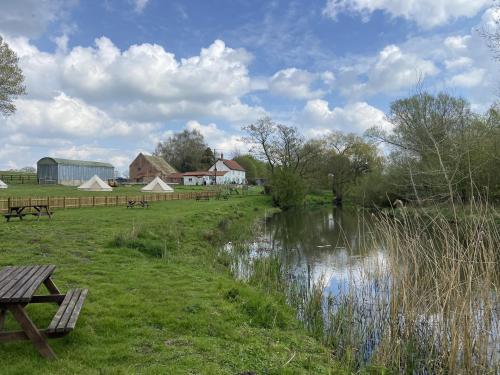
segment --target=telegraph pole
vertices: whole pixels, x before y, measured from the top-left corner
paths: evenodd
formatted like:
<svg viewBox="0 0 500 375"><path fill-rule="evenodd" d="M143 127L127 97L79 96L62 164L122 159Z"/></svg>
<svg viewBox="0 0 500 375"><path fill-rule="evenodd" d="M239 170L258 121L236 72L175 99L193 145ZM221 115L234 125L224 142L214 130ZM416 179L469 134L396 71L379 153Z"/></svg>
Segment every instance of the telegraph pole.
<svg viewBox="0 0 500 375"><path fill-rule="evenodd" d="M215 163L214 166L214 184L217 185L217 165L218 159L216 155L216 150L214 147L213 151Z"/></svg>

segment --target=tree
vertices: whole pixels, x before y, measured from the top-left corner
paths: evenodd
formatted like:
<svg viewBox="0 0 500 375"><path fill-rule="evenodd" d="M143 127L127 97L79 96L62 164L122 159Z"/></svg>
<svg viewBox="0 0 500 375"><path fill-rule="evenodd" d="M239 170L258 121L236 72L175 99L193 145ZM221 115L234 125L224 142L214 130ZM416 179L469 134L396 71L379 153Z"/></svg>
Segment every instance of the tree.
<svg viewBox="0 0 500 375"><path fill-rule="evenodd" d="M297 128L273 122L268 116L259 120L255 123L244 127L243 130L246 131L248 136L243 139L252 146L251 151L256 158L267 163L270 174L270 188L272 192L275 203L282 208L289 208L299 204L305 199L304 179L307 171L307 167L314 155L310 153L311 149L305 141L303 136L299 132Z"/></svg>
<svg viewBox="0 0 500 375"><path fill-rule="evenodd" d="M209 147L207 147L203 153L200 162L203 170L204 169L208 169L214 164L215 160L215 156L211 148Z"/></svg>
<svg viewBox="0 0 500 375"><path fill-rule="evenodd" d="M251 145L251 152L257 159L265 161L268 165L271 175L274 174L276 168L286 169L303 177L309 172L308 167L311 161L317 156L316 152L317 148L313 147L314 142L306 142L296 127L286 125L273 122L269 116L259 120L254 124L243 127L243 130L249 135L243 139Z"/></svg>
<svg viewBox="0 0 500 375"><path fill-rule="evenodd" d="M251 184L255 183L257 178L266 178L268 173L266 164L262 161L257 159L253 156L249 154L241 155L234 158L234 160L238 162L246 171L246 178Z"/></svg>
<svg viewBox="0 0 500 375"><path fill-rule="evenodd" d="M480 32L484 39L485 38L489 48L493 52L495 60L500 61L500 18L494 19L495 25L492 29L483 28ZM498 1L495 1L496 4L494 8L496 11L500 10L500 6Z"/></svg>
<svg viewBox="0 0 500 375"><path fill-rule="evenodd" d="M26 173L36 173L36 169L35 168L30 166L25 166L27 167L24 167L18 170L21 172Z"/></svg>
<svg viewBox="0 0 500 375"><path fill-rule="evenodd" d="M197 130L195 129L190 131L186 130L176 133L165 141L158 144L154 153L157 156L161 156L170 164L180 172L188 172L203 169L209 164L211 164L208 159L213 159L213 155L206 144L203 135Z"/></svg>
<svg viewBox="0 0 500 375"><path fill-rule="evenodd" d="M17 64L19 60L15 52L11 50L7 43L0 37L0 114L7 116L13 114L16 109L14 101L18 96L27 93L24 84L23 86L24 77L22 71Z"/></svg>
<svg viewBox="0 0 500 375"><path fill-rule="evenodd" d="M352 133L346 134L339 132L333 132L324 140L324 155L322 159L324 167L323 173L331 179L331 187L335 198L334 202L338 205L341 205L346 190L355 185L358 179L362 176L376 169L380 169L381 163L381 159L378 155L376 145L365 142L362 138Z"/></svg>
<svg viewBox="0 0 500 375"><path fill-rule="evenodd" d="M488 116L481 116L472 112L466 100L441 93L435 96L422 92L407 98L398 100L392 103L388 118L394 127L391 133L375 128L367 132L371 138L385 143L391 147L390 164L391 180L396 184L395 188L404 192L406 199L413 200L420 204L427 200L450 200L454 202L468 202L477 190L491 191L496 178L491 161L498 155L498 125L498 120L495 116L496 112L493 108Z"/></svg>

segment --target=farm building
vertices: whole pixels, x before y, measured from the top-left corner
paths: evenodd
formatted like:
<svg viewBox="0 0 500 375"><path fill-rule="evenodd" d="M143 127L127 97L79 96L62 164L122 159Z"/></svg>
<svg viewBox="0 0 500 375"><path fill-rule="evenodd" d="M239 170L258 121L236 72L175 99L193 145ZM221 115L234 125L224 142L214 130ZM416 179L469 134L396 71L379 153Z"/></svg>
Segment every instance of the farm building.
<svg viewBox="0 0 500 375"><path fill-rule="evenodd" d="M221 154L221 158L216 161L216 163L209 168L209 171L213 173L214 170L218 171L226 172L223 179L222 183L227 184L246 184L246 171L239 163L234 160L223 159L223 157ZM216 181L219 183L219 180Z"/></svg>
<svg viewBox="0 0 500 375"><path fill-rule="evenodd" d="M165 181L170 182L168 176L178 173L175 169L161 157L147 155L140 153L129 166L129 180L135 182L151 182L155 177L159 177Z"/></svg>
<svg viewBox="0 0 500 375"><path fill-rule="evenodd" d="M48 157L44 157L37 162L37 176L39 184L57 184L73 186L78 186L96 175L105 181L114 178L114 169L113 165L107 163L88 161L72 160Z"/></svg>
<svg viewBox="0 0 500 375"><path fill-rule="evenodd" d="M214 184L216 178L217 184L224 184L225 179L226 171L217 171L215 177L215 171L211 172L207 171L195 171L183 173L183 185L210 185Z"/></svg>

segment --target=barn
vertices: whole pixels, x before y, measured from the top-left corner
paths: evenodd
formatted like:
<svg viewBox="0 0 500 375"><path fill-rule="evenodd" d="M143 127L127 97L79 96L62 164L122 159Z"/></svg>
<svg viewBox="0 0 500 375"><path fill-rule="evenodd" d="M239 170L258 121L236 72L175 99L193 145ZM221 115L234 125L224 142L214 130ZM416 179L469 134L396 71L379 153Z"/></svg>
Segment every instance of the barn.
<svg viewBox="0 0 500 375"><path fill-rule="evenodd" d="M129 180L133 182L141 182L148 183L152 181L155 177L159 177L168 183L178 181L172 181L169 176L177 174L177 171L161 157L153 156L140 153L129 166Z"/></svg>
<svg viewBox="0 0 500 375"><path fill-rule="evenodd" d="M113 165L106 163L90 161L73 160L48 157L44 157L37 162L37 176L39 184L57 184L73 186L78 186L91 178L95 175L99 176L102 180L106 181L114 178L114 169Z"/></svg>

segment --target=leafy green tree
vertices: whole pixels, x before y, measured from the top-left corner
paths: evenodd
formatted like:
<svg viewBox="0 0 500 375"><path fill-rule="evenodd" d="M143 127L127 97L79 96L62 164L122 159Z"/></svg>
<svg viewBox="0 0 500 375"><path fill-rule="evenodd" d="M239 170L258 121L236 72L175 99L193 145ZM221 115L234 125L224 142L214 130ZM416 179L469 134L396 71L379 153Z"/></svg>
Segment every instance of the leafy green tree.
<svg viewBox="0 0 500 375"><path fill-rule="evenodd" d="M246 178L250 184L254 184L257 178L267 178L267 168L265 163L257 159L249 154L241 155L234 158L234 160L238 162L241 166L245 168L246 172Z"/></svg>
<svg viewBox="0 0 500 375"><path fill-rule="evenodd" d="M197 130L186 130L176 133L165 141L158 144L154 154L162 157L175 168L181 172L186 172L204 169L208 162L208 158L212 158L214 156L207 152L208 147L202 134Z"/></svg>
<svg viewBox="0 0 500 375"><path fill-rule="evenodd" d="M215 156L211 148L209 147L207 147L202 155L200 162L201 163L202 169L207 169L211 167L215 162Z"/></svg>
<svg viewBox="0 0 500 375"><path fill-rule="evenodd" d="M0 114L7 116L13 114L16 109L14 101L17 97L26 93L26 90L23 84L24 76L18 65L19 60L15 52L11 50L7 43L0 37Z"/></svg>
<svg viewBox="0 0 500 375"><path fill-rule="evenodd" d="M301 206L304 202L306 192L306 188L304 180L299 174L289 169L277 167L271 178L271 191L274 203L281 208L285 210L295 207Z"/></svg>
<svg viewBox="0 0 500 375"><path fill-rule="evenodd" d="M308 171L307 167L314 157L310 148L306 147L307 143L296 127L289 126L273 122L268 116L254 123L243 128L247 133L246 141L253 146L251 150L256 158L266 162L269 170L270 184L266 189L272 193L275 204L285 209L303 203L306 191L305 186L305 175Z"/></svg>
<svg viewBox="0 0 500 375"><path fill-rule="evenodd" d="M382 162L375 145L365 142L362 138L351 133L347 134L339 132L332 132L324 141L324 154L321 159L323 163L322 173L329 178L334 196L336 204L341 205L346 192L355 185L360 177L375 170L380 170Z"/></svg>
<svg viewBox="0 0 500 375"><path fill-rule="evenodd" d="M497 180L492 161L498 159L498 113L493 108L486 117L471 112L469 103L465 100L442 93L435 96L425 93L419 93L414 96L392 102L388 119L394 126L393 131L389 133L380 129L371 129L367 134L373 139L386 143L391 148L390 163L390 179L396 184L395 188L403 192L405 198L421 204L427 201L444 200L455 202L469 202L475 194L493 191Z"/></svg>

